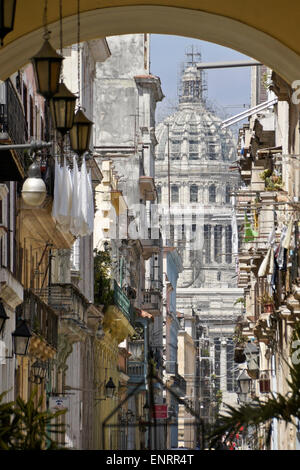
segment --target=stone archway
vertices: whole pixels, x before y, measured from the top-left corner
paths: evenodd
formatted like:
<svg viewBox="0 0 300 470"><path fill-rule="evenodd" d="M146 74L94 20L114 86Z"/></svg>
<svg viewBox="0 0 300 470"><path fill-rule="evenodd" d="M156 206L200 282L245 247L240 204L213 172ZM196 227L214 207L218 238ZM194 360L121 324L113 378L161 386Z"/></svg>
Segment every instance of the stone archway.
<svg viewBox="0 0 300 470"><path fill-rule="evenodd" d="M114 35L145 32L186 36L213 42L239 51L262 62L277 72L289 83L300 78L300 34L293 9L285 10L280 1L268 0L262 11L259 0L252 0L248 5L243 2L243 8L238 5L229 5L219 0L188 0L174 0L166 2L162 0L159 6L156 0L132 0L129 6L126 0L115 0L113 6L108 1L87 0L82 2L81 15L81 40L89 40ZM5 45L0 51L0 78L5 79L18 69L27 63L29 59L40 47L42 35L43 1L28 0L24 2L19 2L17 8L15 30L9 34L5 40ZM63 2L63 41L65 46L77 43L77 24L76 9L77 1ZM59 48L58 0L48 4L48 15L49 27L52 33L51 39L53 46Z"/></svg>

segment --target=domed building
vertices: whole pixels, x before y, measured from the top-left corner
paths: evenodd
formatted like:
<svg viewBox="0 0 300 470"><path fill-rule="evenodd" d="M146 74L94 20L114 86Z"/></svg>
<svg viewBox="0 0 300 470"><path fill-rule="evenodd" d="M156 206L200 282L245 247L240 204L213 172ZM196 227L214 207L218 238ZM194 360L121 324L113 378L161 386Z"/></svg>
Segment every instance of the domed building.
<svg viewBox="0 0 300 470"><path fill-rule="evenodd" d="M236 392L237 364L233 362L234 347L232 338L236 321L241 312L240 307L234 303L243 293L236 286L235 260L232 251L232 236L233 230L231 193L238 188L239 174L232 168L236 155L234 140L230 131L222 128L222 120L209 110L203 95L203 78L195 63L191 63L183 71L178 110L167 118L156 127L156 136L158 143L156 147L155 179L161 216L161 225L166 245L176 246L181 253L183 261L183 270L179 278L177 292L177 307L182 317L181 330L178 337L189 334L193 341L196 356L194 374L183 374L187 382L187 386L195 408L207 422L213 422L217 403L223 402L232 404L236 403L237 397ZM178 362L180 367L180 350Z"/></svg>

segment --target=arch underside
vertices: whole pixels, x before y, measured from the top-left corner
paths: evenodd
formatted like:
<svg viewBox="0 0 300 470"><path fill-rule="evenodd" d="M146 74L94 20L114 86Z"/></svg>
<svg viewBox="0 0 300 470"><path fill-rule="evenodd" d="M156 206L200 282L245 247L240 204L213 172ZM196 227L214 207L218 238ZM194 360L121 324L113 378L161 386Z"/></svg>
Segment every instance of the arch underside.
<svg viewBox="0 0 300 470"><path fill-rule="evenodd" d="M81 41L85 41L114 35L140 33L151 33L175 35L195 38L219 44L236 50L263 63L276 71L289 83L300 78L300 55L273 36L237 20L227 17L202 11L168 6L148 5L132 5L97 9L84 12L80 14L80 23ZM42 43L43 27L39 28L9 42L0 51L0 78L5 79L28 62L31 56L37 52ZM77 16L73 15L63 19L63 45L67 46L77 42ZM56 49L60 48L60 25L58 21L48 24L51 31L51 42ZM17 31L11 33L16 35ZM7 40L11 39L9 34Z"/></svg>

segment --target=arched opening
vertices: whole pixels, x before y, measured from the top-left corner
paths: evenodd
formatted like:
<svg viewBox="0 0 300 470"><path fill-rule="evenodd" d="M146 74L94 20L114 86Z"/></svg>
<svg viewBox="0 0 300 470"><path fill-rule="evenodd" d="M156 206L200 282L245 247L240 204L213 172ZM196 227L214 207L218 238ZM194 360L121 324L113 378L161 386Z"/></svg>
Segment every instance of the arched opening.
<svg viewBox="0 0 300 470"><path fill-rule="evenodd" d="M252 2L249 6L243 4L243 10L216 0L207 6L206 2L189 1L189 9L184 1L168 2L168 6L155 5L153 0L147 2L136 0L134 5L122 6L116 1L113 7L109 7L104 3L102 8L99 8L99 1L90 0L81 6L81 40L84 41L106 36L144 32L178 35L196 38L216 43L236 50L262 62L277 72L289 83L298 78L300 66L300 41L297 20L292 9L282 17L281 8L273 3L271 9L265 8L262 13L258 0L255 1L260 15L256 15L256 9ZM17 5L15 28L5 39L5 45L0 51L1 73L0 77L4 79L27 63L32 55L41 43L43 19L43 3L32 0ZM76 43L77 37L76 1L63 4L63 46ZM54 47L59 47L60 34L58 2L51 2L48 8L48 21L51 32L51 41Z"/></svg>

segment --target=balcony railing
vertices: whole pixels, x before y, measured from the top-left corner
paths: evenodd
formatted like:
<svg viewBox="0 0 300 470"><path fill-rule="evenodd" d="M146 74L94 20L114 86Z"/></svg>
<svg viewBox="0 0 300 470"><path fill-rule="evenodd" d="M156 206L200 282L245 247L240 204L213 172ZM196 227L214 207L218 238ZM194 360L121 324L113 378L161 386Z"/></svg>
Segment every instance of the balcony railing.
<svg viewBox="0 0 300 470"><path fill-rule="evenodd" d="M119 308L127 319L133 325L135 321L135 317L134 310L130 302L130 301L123 291L118 285L116 281L114 281L114 301L115 305Z"/></svg>
<svg viewBox="0 0 300 470"><path fill-rule="evenodd" d="M154 315L159 315L161 312L161 307L162 301L161 296L161 292L157 290L151 289L145 289L143 295L143 309Z"/></svg>
<svg viewBox="0 0 300 470"><path fill-rule="evenodd" d="M49 287L37 290L38 295L56 312L57 312L62 319L71 319L82 324L82 323L86 323L87 319L86 317L88 308L91 304L88 300L80 291L76 286L70 283L58 283L52 284Z"/></svg>
<svg viewBox="0 0 300 470"><path fill-rule="evenodd" d="M55 311L38 296L30 290L25 290L24 295L24 302L17 307L17 314L28 321L32 332L42 336L49 345L56 349L57 349L58 335L58 317Z"/></svg>
<svg viewBox="0 0 300 470"><path fill-rule="evenodd" d="M10 79L7 79L5 83L6 102L0 104L0 126L1 140L6 141L6 143L21 144L25 143L28 138L27 125L22 105L15 89L14 88ZM15 150L15 153L19 159L19 163L24 170L25 166L24 155L23 151Z"/></svg>
<svg viewBox="0 0 300 470"><path fill-rule="evenodd" d="M128 376L130 377L129 382L129 383L136 384L141 383L141 387L142 387L146 388L147 368L147 363L145 362L133 361L129 361L128 364Z"/></svg>

